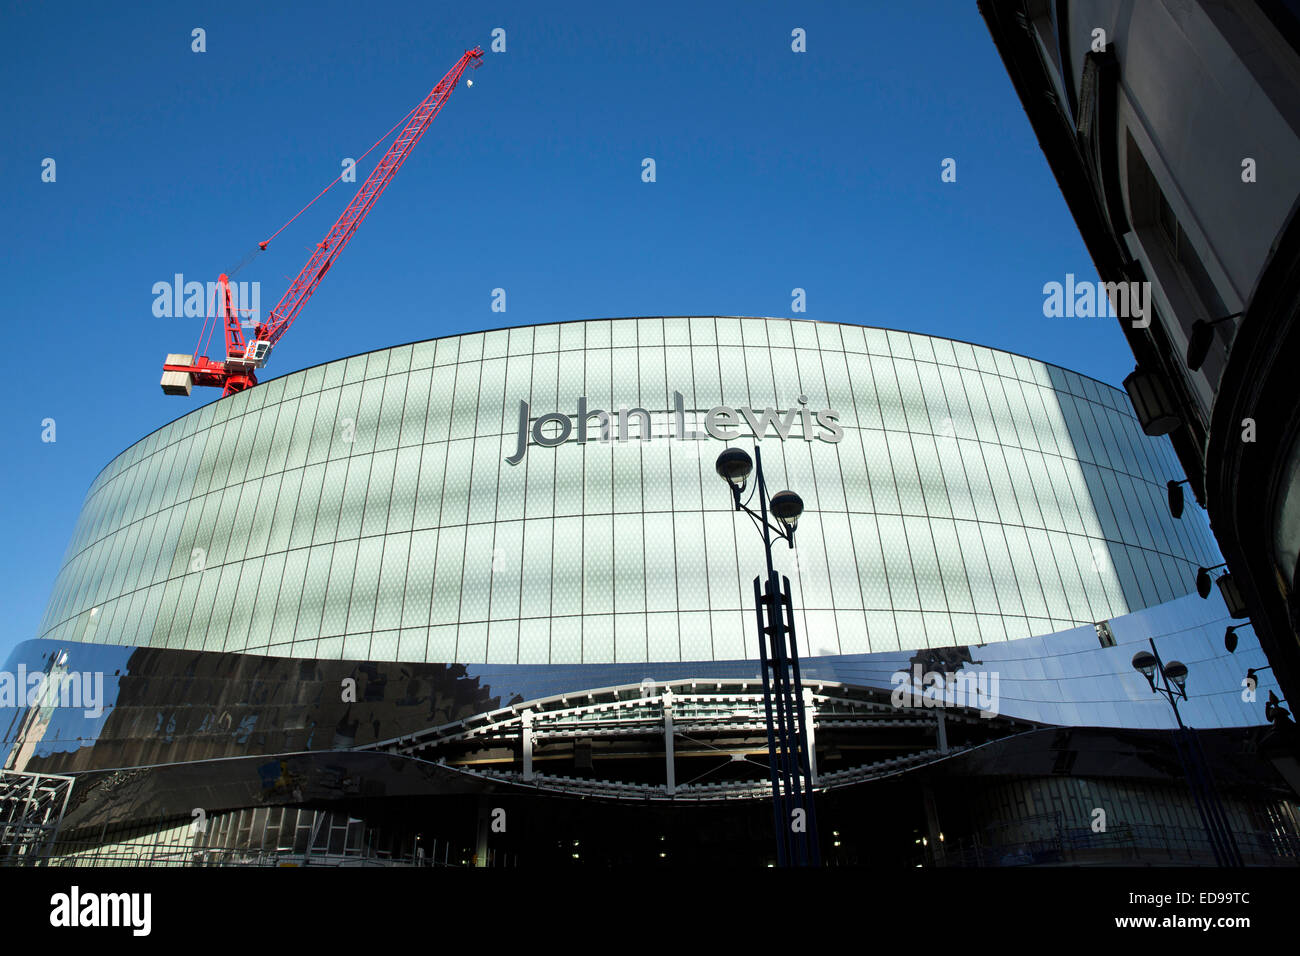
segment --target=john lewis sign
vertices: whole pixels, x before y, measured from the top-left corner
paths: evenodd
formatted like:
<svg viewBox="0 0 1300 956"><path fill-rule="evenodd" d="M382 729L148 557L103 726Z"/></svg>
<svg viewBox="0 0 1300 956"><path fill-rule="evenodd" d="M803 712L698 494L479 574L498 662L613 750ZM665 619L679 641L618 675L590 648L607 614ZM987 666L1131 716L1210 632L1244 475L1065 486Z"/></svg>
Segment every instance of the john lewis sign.
<svg viewBox="0 0 1300 956"><path fill-rule="evenodd" d="M774 432L782 442L790 437L797 423L799 437L806 441L839 442L843 435L838 412L829 408L817 410L810 408L806 396L799 396L796 405L784 411L771 407L758 409L746 406L717 405L707 410L703 417L704 433L687 432L684 396L675 390L670 426L664 435L683 441L709 437L723 441L737 439L744 430L759 440ZM576 415L553 412L532 419L530 403L520 400L519 405L516 452L504 460L513 466L522 461L531 443L541 447L554 447L572 439L578 443L616 440L624 443L632 438L631 421L637 421L636 437L643 441L652 438L651 412L643 408L622 408L613 413L600 409L589 409L586 395L578 398Z"/></svg>

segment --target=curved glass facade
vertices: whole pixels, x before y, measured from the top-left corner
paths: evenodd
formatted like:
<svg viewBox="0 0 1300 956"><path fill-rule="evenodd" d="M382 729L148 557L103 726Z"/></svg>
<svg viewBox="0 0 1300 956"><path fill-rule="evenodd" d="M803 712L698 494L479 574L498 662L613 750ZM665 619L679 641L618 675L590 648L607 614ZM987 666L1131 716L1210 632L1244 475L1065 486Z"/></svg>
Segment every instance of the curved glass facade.
<svg viewBox="0 0 1300 956"><path fill-rule="evenodd" d="M693 317L595 320L462 335L372 352L286 375L183 416L129 448L95 478L38 635L54 640L333 659L525 664L732 660L752 657L753 577L763 569L762 546L712 467L727 443L753 449L757 433L770 488L791 487L806 501L794 551L778 548L779 569L792 576L806 655L855 654L986 643L1054 633L1163 603L1190 592L1196 568L1219 560L1203 521L1169 518L1163 483L1180 472L1167 442L1143 435L1122 391L1028 358L950 340L864 327L777 319Z"/></svg>

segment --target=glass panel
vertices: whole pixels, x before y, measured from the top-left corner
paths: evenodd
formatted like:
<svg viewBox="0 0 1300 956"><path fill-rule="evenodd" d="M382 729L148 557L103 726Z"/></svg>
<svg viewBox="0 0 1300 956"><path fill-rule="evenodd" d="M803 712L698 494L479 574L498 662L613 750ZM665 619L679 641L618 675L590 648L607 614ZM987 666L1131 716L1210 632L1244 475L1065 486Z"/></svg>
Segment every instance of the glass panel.
<svg viewBox="0 0 1300 956"><path fill-rule="evenodd" d="M295 640L317 639L321 631L321 625L329 576L333 545L313 546L309 551L307 564L302 584L302 592L294 635Z"/></svg>
<svg viewBox="0 0 1300 956"><path fill-rule="evenodd" d="M460 599L459 617L461 621L482 621L488 618L494 559L494 527L490 524L470 525L466 531Z"/></svg>
<svg viewBox="0 0 1300 956"><path fill-rule="evenodd" d="M372 631L375 618L376 598L384 546L383 538L375 537L361 540L359 544L345 633L355 634Z"/></svg>
<svg viewBox="0 0 1300 956"><path fill-rule="evenodd" d="M379 415L381 410L385 381L381 378L367 378L363 384L354 435L352 454L367 453L374 449L378 431ZM292 449L289 460L293 461ZM304 399L304 406L310 399Z"/></svg>
<svg viewBox="0 0 1300 956"><path fill-rule="evenodd" d="M438 552L435 567L435 579L430 617L430 624L452 624L459 620L462 569L465 561L465 526L441 528L438 538Z"/></svg>
<svg viewBox="0 0 1300 956"><path fill-rule="evenodd" d="M367 492L361 532L363 536L382 534L387 525L392 486L397 454L392 450L375 454L370 458L371 468L367 484Z"/></svg>
<svg viewBox="0 0 1300 956"><path fill-rule="evenodd" d="M468 487L471 493L468 515L468 519L471 523L492 521L496 518L498 477L503 468L515 468L502 463L500 439L494 435L489 438L480 438L472 443L473 455L472 476ZM453 441L453 447L461 444Z"/></svg>
<svg viewBox="0 0 1300 956"><path fill-rule="evenodd" d="M887 609L891 607L887 573L881 548L876 516L854 514L849 516L857 562L857 569L865 608L871 609Z"/></svg>
<svg viewBox="0 0 1300 956"><path fill-rule="evenodd" d="M645 514L645 551L647 606L652 611L677 610L675 545L672 515L668 514Z"/></svg>
<svg viewBox="0 0 1300 956"><path fill-rule="evenodd" d="M521 585L521 616L526 617L549 615L551 610L553 528L551 519L525 521Z"/></svg>
<svg viewBox="0 0 1300 956"><path fill-rule="evenodd" d="M1012 615L1019 615L1024 613L1015 571L1002 527L996 525L982 524L979 526L1000 609L1003 614Z"/></svg>
<svg viewBox="0 0 1300 956"><path fill-rule="evenodd" d="M456 368L456 378L451 413L450 438L455 439L471 438L476 432L479 385L481 365L476 362L466 363L462 361Z"/></svg>
<svg viewBox="0 0 1300 956"><path fill-rule="evenodd" d="M880 541L888 574L892 607L898 609L918 609L919 605L914 575L902 518L889 515L878 515L877 520L880 531Z"/></svg>
<svg viewBox="0 0 1300 956"><path fill-rule="evenodd" d="M971 611L975 610L967 575L962 546L953 521L935 518L930 520L930 527L933 537L937 561L940 568L943 588L947 608L956 611Z"/></svg>
<svg viewBox="0 0 1300 956"><path fill-rule="evenodd" d="M376 602L375 630L395 629L401 625L404 592L406 587L408 556L412 537L408 534L391 534L383 539L383 556Z"/></svg>
<svg viewBox="0 0 1300 956"><path fill-rule="evenodd" d="M446 444L425 445L421 451L421 462L415 509L414 528L427 528L436 526L439 522L442 500L442 492L445 468Z"/></svg>
<svg viewBox="0 0 1300 956"><path fill-rule="evenodd" d="M440 521L441 525L462 524L468 520L468 505L470 486L470 477L473 461L473 441L468 439L449 442L445 472Z"/></svg>
<svg viewBox="0 0 1300 956"><path fill-rule="evenodd" d="M614 609L613 542L613 520L611 515L588 515L584 520L582 567L582 611L587 614L610 614ZM612 621L609 621L609 651L612 655ZM584 652L584 659L594 659Z"/></svg>
<svg viewBox="0 0 1300 956"><path fill-rule="evenodd" d="M648 660L646 618L644 614L616 614L614 618L614 635L615 649L614 658L618 663L631 662L643 662Z"/></svg>
<svg viewBox="0 0 1300 956"><path fill-rule="evenodd" d="M419 477L419 468L422 450L418 447L407 447L399 450L397 454L393 485L388 515L387 532L391 534L411 530Z"/></svg>
<svg viewBox="0 0 1300 956"><path fill-rule="evenodd" d="M614 608L620 612L645 610L646 588L642 516L638 514L618 514L613 521Z"/></svg>
<svg viewBox="0 0 1300 956"><path fill-rule="evenodd" d="M438 531L430 529L416 531L412 534L403 607L402 627L423 627L429 623L429 613L432 594L437 547Z"/></svg>
<svg viewBox="0 0 1300 956"><path fill-rule="evenodd" d="M520 609L520 596L523 549L523 521L510 521L496 524L492 551L491 618L498 619L519 617Z"/></svg>

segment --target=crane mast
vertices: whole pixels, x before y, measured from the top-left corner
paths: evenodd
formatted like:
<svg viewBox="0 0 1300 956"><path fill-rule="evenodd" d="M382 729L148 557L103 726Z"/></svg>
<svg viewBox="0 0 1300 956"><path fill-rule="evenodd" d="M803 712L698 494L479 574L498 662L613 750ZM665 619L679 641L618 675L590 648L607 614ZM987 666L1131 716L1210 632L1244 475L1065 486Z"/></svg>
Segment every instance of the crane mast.
<svg viewBox="0 0 1300 956"><path fill-rule="evenodd" d="M484 54L479 47L467 51L410 114L405 126L363 183L325 238L321 241L265 321L255 324L252 341L245 342L238 312L233 303L227 275L219 276L219 291L226 350L225 361L215 361L204 356L172 354L166 357L161 385L165 394L189 395L193 386L221 387L225 396L257 385L256 370L265 366L272 349L288 330L353 234L442 108L467 68L479 67ZM270 240L258 244L265 250Z"/></svg>

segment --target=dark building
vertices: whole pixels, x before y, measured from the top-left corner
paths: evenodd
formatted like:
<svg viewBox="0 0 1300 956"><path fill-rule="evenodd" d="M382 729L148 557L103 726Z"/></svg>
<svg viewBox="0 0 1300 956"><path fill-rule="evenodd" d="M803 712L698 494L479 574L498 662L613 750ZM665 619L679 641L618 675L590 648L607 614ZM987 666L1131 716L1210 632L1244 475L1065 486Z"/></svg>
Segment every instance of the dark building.
<svg viewBox="0 0 1300 956"><path fill-rule="evenodd" d="M1205 0L982 0L978 5L1102 280L1113 283L1150 283L1152 316L1118 319L1138 364L1125 384L1147 434L1169 434L1185 477L1197 501L1205 507L1228 568L1220 585L1236 617L1249 617L1283 687L1294 701L1300 681L1300 394L1295 371L1300 367L1300 219L1300 6L1286 0L1222 3Z"/></svg>

